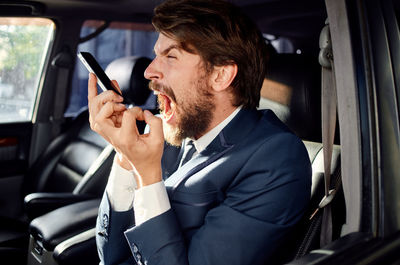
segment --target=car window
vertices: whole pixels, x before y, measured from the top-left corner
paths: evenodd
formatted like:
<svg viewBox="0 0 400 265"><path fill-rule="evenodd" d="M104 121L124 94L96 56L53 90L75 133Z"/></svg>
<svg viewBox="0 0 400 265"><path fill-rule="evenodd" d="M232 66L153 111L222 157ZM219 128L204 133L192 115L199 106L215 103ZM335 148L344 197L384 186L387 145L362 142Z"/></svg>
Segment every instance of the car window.
<svg viewBox="0 0 400 265"><path fill-rule="evenodd" d="M52 20L41 18L0 17L0 123L28 121L32 120L36 98L46 59L53 37L55 26Z"/></svg>
<svg viewBox="0 0 400 265"><path fill-rule="evenodd" d="M154 57L153 48L159 34L154 31L152 26L147 24L126 23L118 22L112 22L109 27L96 37L80 44L77 51L86 51L92 53L104 70L114 59L128 56L145 56L151 59ZM72 89L69 104L65 114L67 116L75 116L83 108L87 106L87 91L88 71L79 60L76 60L76 65L73 76L72 85ZM89 35L102 25L103 21L88 20L83 25L81 31L81 39Z"/></svg>

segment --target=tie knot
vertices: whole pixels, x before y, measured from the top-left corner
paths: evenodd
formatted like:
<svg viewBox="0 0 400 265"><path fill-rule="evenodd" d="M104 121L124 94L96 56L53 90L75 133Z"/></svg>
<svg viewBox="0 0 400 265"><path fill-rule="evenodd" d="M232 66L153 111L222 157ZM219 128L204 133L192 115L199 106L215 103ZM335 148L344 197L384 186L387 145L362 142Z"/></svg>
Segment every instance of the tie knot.
<svg viewBox="0 0 400 265"><path fill-rule="evenodd" d="M190 148L192 148L194 145L194 141L192 140L188 140L187 142L186 140L185 149Z"/></svg>
<svg viewBox="0 0 400 265"><path fill-rule="evenodd" d="M187 140L184 147L184 151L181 162L181 166L182 166L191 159L193 155L196 151L193 140Z"/></svg>

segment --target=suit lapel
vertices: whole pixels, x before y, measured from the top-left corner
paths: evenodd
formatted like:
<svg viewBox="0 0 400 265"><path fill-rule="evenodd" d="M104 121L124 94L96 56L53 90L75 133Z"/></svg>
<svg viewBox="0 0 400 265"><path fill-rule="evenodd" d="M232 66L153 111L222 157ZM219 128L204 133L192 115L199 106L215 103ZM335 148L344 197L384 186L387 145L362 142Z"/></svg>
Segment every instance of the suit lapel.
<svg viewBox="0 0 400 265"><path fill-rule="evenodd" d="M181 167L173 174L166 180L166 185L171 187L170 191L170 195L172 195L180 184L185 180L218 159L231 149L235 145L228 145L224 139L223 134L219 134L212 142L207 148L200 153L196 155L189 161Z"/></svg>
<svg viewBox="0 0 400 265"><path fill-rule="evenodd" d="M164 183L171 188L168 189L170 197L171 197L180 184L193 175L217 160L230 150L253 129L259 116L256 111L242 109L237 115L203 151L194 157L183 166L176 170ZM244 123L247 126L243 126ZM236 129L240 127L240 130Z"/></svg>

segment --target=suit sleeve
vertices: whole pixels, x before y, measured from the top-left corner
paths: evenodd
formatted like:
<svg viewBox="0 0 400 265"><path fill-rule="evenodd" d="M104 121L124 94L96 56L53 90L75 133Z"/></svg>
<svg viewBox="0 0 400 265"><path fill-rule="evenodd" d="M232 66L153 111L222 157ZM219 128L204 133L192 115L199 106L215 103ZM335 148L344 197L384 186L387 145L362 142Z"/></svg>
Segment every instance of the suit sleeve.
<svg viewBox="0 0 400 265"><path fill-rule="evenodd" d="M124 231L134 225L134 213L132 208L126 211L118 212L112 210L106 191L104 194L99 209L96 225L96 244L100 260L100 264L110 265L113 264L136 264L132 256L129 248L124 237Z"/></svg>
<svg viewBox="0 0 400 265"><path fill-rule="evenodd" d="M207 213L204 223L189 239L185 239L179 225L178 219L172 209L140 225L133 227L125 232L134 259L140 264L149 264L210 265L214 264L225 265L263 264L272 254L283 240L285 236L301 217L310 198L311 168L307 153L301 141L296 137L290 134L282 134L266 141L255 151L233 179L226 191L226 196L223 202L212 209Z"/></svg>

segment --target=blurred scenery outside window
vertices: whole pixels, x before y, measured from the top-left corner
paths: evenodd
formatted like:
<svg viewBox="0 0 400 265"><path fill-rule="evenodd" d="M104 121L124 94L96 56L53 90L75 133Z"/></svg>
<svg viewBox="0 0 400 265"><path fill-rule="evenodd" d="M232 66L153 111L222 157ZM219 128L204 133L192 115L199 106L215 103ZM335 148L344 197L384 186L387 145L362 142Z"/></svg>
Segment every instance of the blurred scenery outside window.
<svg viewBox="0 0 400 265"><path fill-rule="evenodd" d="M42 18L28 18L0 17L0 123L30 121L32 117L37 94L46 58L55 28L54 24L51 20Z"/></svg>

